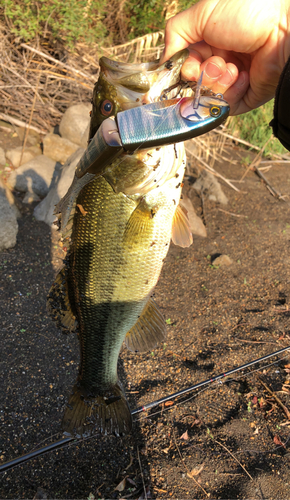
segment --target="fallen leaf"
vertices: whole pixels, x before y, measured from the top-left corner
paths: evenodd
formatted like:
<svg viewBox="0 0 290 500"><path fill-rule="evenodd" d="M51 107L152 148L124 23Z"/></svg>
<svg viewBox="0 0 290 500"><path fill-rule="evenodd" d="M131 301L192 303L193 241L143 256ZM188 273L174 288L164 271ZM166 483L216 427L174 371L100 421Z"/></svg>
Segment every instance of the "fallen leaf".
<svg viewBox="0 0 290 500"><path fill-rule="evenodd" d="M254 396L252 400L253 405L254 404L257 404L258 400L257 396Z"/></svg>
<svg viewBox="0 0 290 500"><path fill-rule="evenodd" d="M279 446L281 446L285 448L285 446L282 442L279 436L277 435L275 435L273 439L274 443Z"/></svg>
<svg viewBox="0 0 290 500"><path fill-rule="evenodd" d="M180 439L187 440L189 439L188 433L187 429L180 437Z"/></svg>
<svg viewBox="0 0 290 500"><path fill-rule="evenodd" d="M114 490L115 491L120 491L120 492L124 490L125 489L126 481L126 476L116 487Z"/></svg>
<svg viewBox="0 0 290 500"><path fill-rule="evenodd" d="M136 485L135 481L128 477L127 480L129 483L136 487L137 487L137 483Z"/></svg>
<svg viewBox="0 0 290 500"><path fill-rule="evenodd" d="M200 467L192 469L190 473L189 471L187 474L188 477L193 478L195 476L199 475L202 471L204 467L204 465L203 463Z"/></svg>
<svg viewBox="0 0 290 500"><path fill-rule="evenodd" d="M86 216L87 212L87 210L86 212L81 204L77 204L77 208L78 207L80 211L83 216Z"/></svg>

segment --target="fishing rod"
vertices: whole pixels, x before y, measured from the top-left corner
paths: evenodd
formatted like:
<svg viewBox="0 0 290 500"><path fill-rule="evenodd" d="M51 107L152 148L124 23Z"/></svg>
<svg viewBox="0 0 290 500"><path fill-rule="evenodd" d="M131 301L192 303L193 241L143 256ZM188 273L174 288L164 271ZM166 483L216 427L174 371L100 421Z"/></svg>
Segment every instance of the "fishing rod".
<svg viewBox="0 0 290 500"><path fill-rule="evenodd" d="M162 404L170 400L173 400L188 393L212 383L217 382L228 376L243 370L270 358L281 354L290 349L290 346L284 348L254 360L238 367L189 387L177 392L154 401L143 406L141 406L131 411L132 416ZM0 465L0 472L4 472L16 466L24 463L39 456L62 447L66 444L73 442L79 442L80 440L74 437L67 437L30 452L17 458Z"/></svg>

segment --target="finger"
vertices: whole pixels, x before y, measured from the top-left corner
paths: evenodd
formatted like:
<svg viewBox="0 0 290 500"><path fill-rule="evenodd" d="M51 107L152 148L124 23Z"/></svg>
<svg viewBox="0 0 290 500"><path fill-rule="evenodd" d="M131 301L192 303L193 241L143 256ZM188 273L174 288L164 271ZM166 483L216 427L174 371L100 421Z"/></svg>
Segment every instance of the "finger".
<svg viewBox="0 0 290 500"><path fill-rule="evenodd" d="M184 63L181 69L181 76L184 81L197 81L201 72L200 67L203 61L203 59L200 53L196 51L190 50L189 56L188 57Z"/></svg>
<svg viewBox="0 0 290 500"><path fill-rule="evenodd" d="M222 75L216 82L212 87L213 92L218 93L220 93L224 95L231 86L235 84L238 79L239 75L239 73L238 69L235 65L231 63L227 63L226 66L226 70Z"/></svg>
<svg viewBox="0 0 290 500"><path fill-rule="evenodd" d="M202 84L209 88L213 88L216 83L220 80L227 70L227 66L225 61L220 57L216 56L212 56L202 63L200 67L200 71L203 71L203 79Z"/></svg>
<svg viewBox="0 0 290 500"><path fill-rule="evenodd" d="M226 64L230 62L236 65L239 71L240 72L244 70L249 71L249 69L251 65L251 56L247 54L236 52L220 49L215 47L211 47L212 51L212 55L215 55L220 57L225 60Z"/></svg>
<svg viewBox="0 0 290 500"><path fill-rule="evenodd" d="M182 67L181 73L182 77L185 81L196 81L203 70L204 71L202 84L210 88L219 80L226 71L227 67L225 62L222 58L215 56L209 57L205 62L200 53L191 50L189 56L185 62Z"/></svg>
<svg viewBox="0 0 290 500"><path fill-rule="evenodd" d="M235 82L223 95L225 100L229 103L230 107L230 115L236 115L248 112L252 109L247 105L245 101L245 97L249 88L249 75L247 71L243 71L239 74L238 78Z"/></svg>
<svg viewBox="0 0 290 500"><path fill-rule="evenodd" d="M203 37L197 32L197 26L193 23L189 22L189 17L194 17L194 11L198 8L197 4L191 7L191 8L184 11L169 19L166 25L165 32L165 46L163 54L161 57L161 63L167 60L178 51L183 49L187 47L192 43L201 41ZM190 24L190 29L187 28Z"/></svg>

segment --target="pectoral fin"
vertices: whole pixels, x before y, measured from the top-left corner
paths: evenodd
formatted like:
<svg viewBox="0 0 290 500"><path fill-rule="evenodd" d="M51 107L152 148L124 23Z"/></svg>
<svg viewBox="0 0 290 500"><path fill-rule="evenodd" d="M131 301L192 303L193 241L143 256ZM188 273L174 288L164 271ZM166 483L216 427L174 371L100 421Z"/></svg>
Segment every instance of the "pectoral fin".
<svg viewBox="0 0 290 500"><path fill-rule="evenodd" d="M157 209L151 209L147 206L145 201L143 199L135 209L132 213L126 225L123 240L124 245L135 246L139 246L143 247L150 239L150 237L153 233L154 228L154 224L153 219L155 215Z"/></svg>
<svg viewBox="0 0 290 500"><path fill-rule="evenodd" d="M146 352L151 350L156 346L158 342L164 341L166 337L166 323L161 313L152 299L150 299L138 320L132 328L130 329L125 338L125 342L128 349L134 352Z"/></svg>
<svg viewBox="0 0 290 500"><path fill-rule="evenodd" d="M51 317L56 323L57 326L62 329L63 333L69 333L77 331L77 322L74 314L72 310L68 294L68 289L65 268L62 268L56 277L54 282L52 285L47 298L47 309Z"/></svg>
<svg viewBox="0 0 290 500"><path fill-rule="evenodd" d="M183 248L188 247L192 244L193 240L189 221L186 213L187 211L179 205L178 205L174 215L172 227L172 240L174 244L183 247Z"/></svg>

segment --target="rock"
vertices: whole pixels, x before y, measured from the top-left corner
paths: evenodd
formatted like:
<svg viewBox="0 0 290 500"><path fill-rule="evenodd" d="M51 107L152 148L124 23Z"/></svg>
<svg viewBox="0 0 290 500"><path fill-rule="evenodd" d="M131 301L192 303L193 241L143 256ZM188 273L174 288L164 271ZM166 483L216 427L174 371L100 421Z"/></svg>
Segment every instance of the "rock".
<svg viewBox="0 0 290 500"><path fill-rule="evenodd" d="M190 223L191 233L203 237L207 237L207 232L203 222L200 217L198 217L191 201L187 195L183 194L183 197L180 203L187 211L187 215Z"/></svg>
<svg viewBox="0 0 290 500"><path fill-rule="evenodd" d="M33 192L27 191L22 201L22 203L29 204L35 202L40 201L40 198L37 194Z"/></svg>
<svg viewBox="0 0 290 500"><path fill-rule="evenodd" d="M59 201L66 193L72 182L74 175L75 169L77 164L84 152L84 148L79 148L67 161L62 167L60 173L59 179L56 181L49 191L46 197L35 207L34 211L34 215L36 219L46 222L47 224L51 226L56 218L53 214L55 206ZM54 225L51 227L56 228L56 226Z"/></svg>
<svg viewBox="0 0 290 500"><path fill-rule="evenodd" d="M33 146L35 145L39 145L41 141L39 133L31 129L30 128L28 134L26 137L26 144ZM22 127L16 127L15 129L18 136L22 143L23 143L25 137L26 131L26 129Z"/></svg>
<svg viewBox="0 0 290 500"><path fill-rule="evenodd" d="M223 204L227 204L228 200L221 187L221 186L215 176L211 173L205 170L203 170L200 176L193 185L193 188L200 192L204 195L210 200Z"/></svg>
<svg viewBox="0 0 290 500"><path fill-rule="evenodd" d="M22 156L22 146L19 146L19 147L6 151L6 157L12 164L15 168L18 168L19 166L24 164L36 157L42 154L42 152L40 146L36 146L26 147ZM20 162L21 159L21 164Z"/></svg>
<svg viewBox="0 0 290 500"><path fill-rule="evenodd" d="M8 201L5 192L5 188L0 181L0 251L6 249L14 247L16 243L16 239L18 230L18 225L15 214Z"/></svg>
<svg viewBox="0 0 290 500"><path fill-rule="evenodd" d="M55 134L47 134L43 140L43 154L48 157L62 164L64 164L67 159L78 149L78 145L71 142L70 140Z"/></svg>
<svg viewBox="0 0 290 500"><path fill-rule="evenodd" d="M88 124L82 136L80 146L86 149L88 145L89 134L90 126L90 122L88 122Z"/></svg>
<svg viewBox="0 0 290 500"><path fill-rule="evenodd" d="M41 155L34 158L20 167L11 174L6 184L11 188L21 192L33 192L42 198L47 194L54 177L57 176L61 165L57 163L53 160L43 155Z"/></svg>
<svg viewBox="0 0 290 500"><path fill-rule="evenodd" d="M0 148L0 165L3 165L3 167L6 163L6 158L4 149L1 146Z"/></svg>
<svg viewBox="0 0 290 500"><path fill-rule="evenodd" d="M21 218L21 211L20 213L21 204L20 200L17 199L11 191L8 186L4 185L3 186L5 190L6 197L10 205L10 206L14 213L17 219Z"/></svg>
<svg viewBox="0 0 290 500"><path fill-rule="evenodd" d="M92 107L91 104L86 103L82 103L69 107L64 114L62 118L59 126L59 130L62 137L68 139L75 144L82 145L82 139L85 132L90 121L90 112Z"/></svg>
<svg viewBox="0 0 290 500"><path fill-rule="evenodd" d="M229 266L233 264L233 260L228 256L224 254L217 256L212 262L212 265L217 266L225 267Z"/></svg>
<svg viewBox="0 0 290 500"><path fill-rule="evenodd" d="M33 496L33 500L46 500L48 499L48 495L40 486L39 488L38 486L37 491L34 497Z"/></svg>

